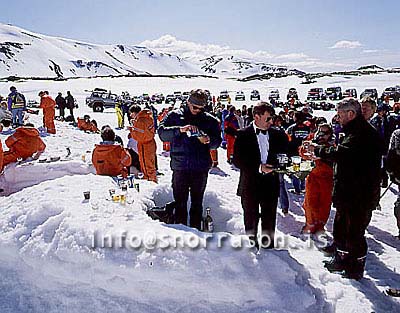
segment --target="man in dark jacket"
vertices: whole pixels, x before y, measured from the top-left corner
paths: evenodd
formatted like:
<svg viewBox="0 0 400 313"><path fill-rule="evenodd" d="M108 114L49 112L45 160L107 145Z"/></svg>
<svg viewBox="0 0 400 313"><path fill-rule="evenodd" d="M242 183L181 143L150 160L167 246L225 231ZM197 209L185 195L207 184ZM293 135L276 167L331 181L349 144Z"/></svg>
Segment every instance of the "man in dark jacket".
<svg viewBox="0 0 400 313"><path fill-rule="evenodd" d="M295 156L299 156L298 150L302 143L309 135L311 131L310 127L305 124L306 118L306 113L299 111L294 112L294 118L295 124L288 127L286 132L289 137L289 143L288 152L290 157ZM294 193L299 194L305 189L305 179L300 180L300 179L293 175L291 177L294 189Z"/></svg>
<svg viewBox="0 0 400 313"><path fill-rule="evenodd" d="M341 142L335 147L310 146L310 150L315 152L316 157L334 162L334 184L332 198L333 206L337 208L333 228L334 246L336 250L331 261L326 263L325 267L332 272L341 272L345 278L358 279L363 278L367 248L367 244L364 234L371 219L372 213L379 201L380 193L380 168L383 143L377 131L362 117L360 104L354 99L346 99L337 105L338 120L343 127L344 136Z"/></svg>
<svg viewBox="0 0 400 313"><path fill-rule="evenodd" d="M217 149L221 142L221 135L218 120L204 111L208 96L203 90L199 89L191 92L186 106L172 111L168 114L160 124L158 130L159 137L164 142L170 142L171 148L170 152L171 160L171 168L173 172L172 181L173 194L176 203L175 214L176 223L187 225L187 204L189 192L191 196L190 221L190 226L200 229L203 209L202 204L208 176L208 172L212 164L210 153L210 149Z"/></svg>
<svg viewBox="0 0 400 313"><path fill-rule="evenodd" d="M74 98L71 94L70 91L67 91L67 95L65 99L66 103L66 109L67 107L70 111L70 115L73 116L74 116L73 114L73 110L75 106L75 102Z"/></svg>
<svg viewBox="0 0 400 313"><path fill-rule="evenodd" d="M257 234L259 218L261 218L262 237L261 238L261 247L266 248L274 248L274 237L276 221L276 213L280 187L279 182L279 175L272 170L277 164L277 154L286 152L288 143L287 135L282 131L271 127L273 123L274 108L271 105L264 102L259 102L253 109L254 122L244 129L238 131L234 147L233 164L240 169L240 176L237 194L241 197L241 201L244 213L244 218L245 230L251 242L257 247L259 246ZM261 206L261 214L259 212Z"/></svg>
<svg viewBox="0 0 400 313"><path fill-rule="evenodd" d="M63 118L65 117L65 113L66 101L62 95L62 94L60 91L55 99L56 103L56 104L60 112L60 116Z"/></svg>

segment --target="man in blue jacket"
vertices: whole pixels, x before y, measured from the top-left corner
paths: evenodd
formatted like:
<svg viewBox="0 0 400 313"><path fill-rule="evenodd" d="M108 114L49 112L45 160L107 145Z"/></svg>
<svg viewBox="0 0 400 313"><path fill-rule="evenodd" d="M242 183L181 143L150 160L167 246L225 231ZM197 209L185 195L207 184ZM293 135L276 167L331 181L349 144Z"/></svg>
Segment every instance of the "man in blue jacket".
<svg viewBox="0 0 400 313"><path fill-rule="evenodd" d="M189 191L191 196L190 221L190 226L195 228L200 229L203 209L202 204L208 176L208 172L212 164L210 153L210 149L217 149L221 142L221 135L218 120L208 113L204 111L208 97L204 90L198 89L192 91L187 102L186 106L170 112L159 125L158 132L160 139L165 142L170 142L171 146L170 154L171 158L171 168L173 172L172 181L173 194L176 203L175 214L175 222L187 225L187 204Z"/></svg>
<svg viewBox="0 0 400 313"><path fill-rule="evenodd" d="M13 127L17 127L23 125L23 114L26 108L26 103L24 95L18 92L16 88L17 87L12 86L11 88L10 86L10 93L8 96L8 110L11 111L12 115L12 119Z"/></svg>

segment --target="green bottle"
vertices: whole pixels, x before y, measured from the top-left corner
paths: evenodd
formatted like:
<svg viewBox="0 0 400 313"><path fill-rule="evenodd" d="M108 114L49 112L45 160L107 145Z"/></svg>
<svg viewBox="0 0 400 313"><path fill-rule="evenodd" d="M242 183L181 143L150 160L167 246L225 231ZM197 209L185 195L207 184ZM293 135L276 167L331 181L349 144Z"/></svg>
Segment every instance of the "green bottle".
<svg viewBox="0 0 400 313"><path fill-rule="evenodd" d="M210 214L211 208L207 207L209 208L206 208L206 215L203 221L203 230L204 232L208 232L210 233L214 231L213 219L212 218Z"/></svg>

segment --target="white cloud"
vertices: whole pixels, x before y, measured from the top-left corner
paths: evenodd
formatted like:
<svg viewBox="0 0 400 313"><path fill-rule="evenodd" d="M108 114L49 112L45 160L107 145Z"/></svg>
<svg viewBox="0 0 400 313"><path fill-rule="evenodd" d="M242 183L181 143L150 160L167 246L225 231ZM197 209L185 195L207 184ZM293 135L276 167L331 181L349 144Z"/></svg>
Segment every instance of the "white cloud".
<svg viewBox="0 0 400 313"><path fill-rule="evenodd" d="M335 43L330 49L353 49L361 47L363 45L358 41L353 41L343 40Z"/></svg>
<svg viewBox="0 0 400 313"><path fill-rule="evenodd" d="M201 44L177 39L173 36L169 35L165 35L155 40L146 40L139 44L149 48L154 49L160 52L174 54L184 58L195 59L200 59L214 55L233 56L241 58L246 58L262 62L270 61L275 56L265 51L250 52L242 49L233 49L228 46L221 46L214 44Z"/></svg>
<svg viewBox="0 0 400 313"><path fill-rule="evenodd" d="M380 51L381 50L371 49L365 49L367 50L363 50L362 53L367 53L365 54L372 53L376 53Z"/></svg>
<svg viewBox="0 0 400 313"><path fill-rule="evenodd" d="M303 53L289 53L291 54L286 54L274 57L276 58L274 59L281 60L281 59L288 60L293 60L310 59L308 58L310 57Z"/></svg>

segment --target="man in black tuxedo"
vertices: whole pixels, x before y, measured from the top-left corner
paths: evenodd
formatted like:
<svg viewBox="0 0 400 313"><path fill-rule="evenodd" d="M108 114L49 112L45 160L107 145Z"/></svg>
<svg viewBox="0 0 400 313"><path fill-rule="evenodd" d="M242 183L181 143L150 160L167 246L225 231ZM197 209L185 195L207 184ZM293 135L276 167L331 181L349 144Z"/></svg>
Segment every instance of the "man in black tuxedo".
<svg viewBox="0 0 400 313"><path fill-rule="evenodd" d="M245 230L251 242L257 247L259 247L257 236L259 218L261 218L261 226L262 230L261 243L261 247L266 248L273 248L276 219L277 202L279 195L279 175L272 170L277 164L277 154L286 152L288 143L288 139L284 132L270 127L273 125L274 108L265 102L260 102L254 107L253 112L254 121L246 128L237 132L237 136L234 147L234 154L233 161L234 165L240 169L240 177L237 194L241 197L241 201L244 212L244 218Z"/></svg>

